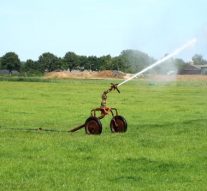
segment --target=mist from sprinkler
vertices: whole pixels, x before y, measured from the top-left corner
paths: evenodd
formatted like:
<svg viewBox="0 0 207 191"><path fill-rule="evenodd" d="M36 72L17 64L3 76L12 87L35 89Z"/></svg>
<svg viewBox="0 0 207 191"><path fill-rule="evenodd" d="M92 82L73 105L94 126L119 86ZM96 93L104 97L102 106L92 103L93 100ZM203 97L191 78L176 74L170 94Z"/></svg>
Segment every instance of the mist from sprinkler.
<svg viewBox="0 0 207 191"><path fill-rule="evenodd" d="M118 87L137 77L151 69L158 65L159 65L164 62L168 60L174 56L180 53L187 48L191 47L198 41L196 40L198 39L195 38L191 39L191 40L187 42L183 45L175 50L170 54L162 58L146 68L135 74L129 78L118 84L117 87Z"/></svg>

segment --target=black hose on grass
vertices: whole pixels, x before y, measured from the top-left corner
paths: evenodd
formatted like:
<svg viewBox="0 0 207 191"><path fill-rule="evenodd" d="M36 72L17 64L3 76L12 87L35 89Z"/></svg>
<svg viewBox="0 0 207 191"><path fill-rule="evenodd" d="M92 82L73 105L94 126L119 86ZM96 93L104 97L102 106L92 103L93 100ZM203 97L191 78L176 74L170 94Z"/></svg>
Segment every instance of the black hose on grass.
<svg viewBox="0 0 207 191"><path fill-rule="evenodd" d="M37 128L2 128L0 125L0 130L4 130L19 131L34 131L39 132L43 131L48 132L54 132L61 133L59 132L63 133L67 133L66 132L68 133L70 131L62 130L49 129Z"/></svg>

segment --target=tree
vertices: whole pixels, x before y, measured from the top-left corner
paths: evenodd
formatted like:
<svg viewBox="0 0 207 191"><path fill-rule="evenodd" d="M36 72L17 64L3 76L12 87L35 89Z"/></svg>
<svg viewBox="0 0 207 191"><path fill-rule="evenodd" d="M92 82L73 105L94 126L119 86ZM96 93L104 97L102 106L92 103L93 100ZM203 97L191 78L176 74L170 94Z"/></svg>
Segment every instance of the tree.
<svg viewBox="0 0 207 191"><path fill-rule="evenodd" d="M36 61L34 61L30 59L29 59L23 64L22 65L22 71L24 72L33 73L37 73L41 72L40 66L38 62Z"/></svg>
<svg viewBox="0 0 207 191"><path fill-rule="evenodd" d="M66 67L69 68L70 72L78 66L79 66L79 56L77 55L73 52L67 52L64 57L63 59Z"/></svg>
<svg viewBox="0 0 207 191"><path fill-rule="evenodd" d="M207 62L204 58L203 60L203 56L199 54L195 54L192 58L193 64L196 65L203 65L207 64Z"/></svg>
<svg viewBox="0 0 207 191"><path fill-rule="evenodd" d="M120 71L125 71L125 68L123 67L124 63L121 58L120 56L116 56L118 57L113 57L112 60L111 66L111 70L115 70L119 71L122 70Z"/></svg>
<svg viewBox="0 0 207 191"><path fill-rule="evenodd" d="M148 56L147 54L137 50L123 50L120 55L120 57L122 61L123 66L122 66L125 70L125 72L129 72L134 73L140 71L154 62L154 60L153 58Z"/></svg>
<svg viewBox="0 0 207 191"><path fill-rule="evenodd" d="M174 62L177 69L177 72L178 74L183 70L187 63L183 60L178 58L174 59Z"/></svg>
<svg viewBox="0 0 207 191"><path fill-rule="evenodd" d="M64 65L66 64L65 63L63 59L59 57L56 64L56 70L64 70L68 67Z"/></svg>
<svg viewBox="0 0 207 191"><path fill-rule="evenodd" d="M13 52L9 52L5 54L1 59L1 64L3 69L7 69L8 70L11 75L12 73L12 71L15 70L20 71L21 64L20 59L19 59L17 54Z"/></svg>
<svg viewBox="0 0 207 191"><path fill-rule="evenodd" d="M87 65L90 65L88 64L88 60L87 56L79 56L79 68L80 70L84 70L87 69Z"/></svg>
<svg viewBox="0 0 207 191"><path fill-rule="evenodd" d="M88 58L87 67L89 70L94 71L99 71L100 69L100 64L101 66L100 60L101 59L95 56L89 56Z"/></svg>
<svg viewBox="0 0 207 191"><path fill-rule="evenodd" d="M99 58L100 62L99 60L100 65L99 63L100 66L99 67L100 70L111 70L112 68L112 59L110 55L105 55L107 56L103 56Z"/></svg>
<svg viewBox="0 0 207 191"><path fill-rule="evenodd" d="M60 60L59 61L58 57L51 53L47 52L48 53L43 53L39 58L38 62L39 66L39 70L42 72L48 71L49 72L56 70L59 68Z"/></svg>

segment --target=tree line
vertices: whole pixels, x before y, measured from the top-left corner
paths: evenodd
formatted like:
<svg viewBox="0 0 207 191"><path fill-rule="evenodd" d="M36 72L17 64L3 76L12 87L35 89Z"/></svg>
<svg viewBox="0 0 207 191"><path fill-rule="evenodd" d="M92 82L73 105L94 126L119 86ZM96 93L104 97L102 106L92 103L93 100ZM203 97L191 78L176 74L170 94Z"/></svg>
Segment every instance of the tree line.
<svg viewBox="0 0 207 191"><path fill-rule="evenodd" d="M47 72L69 70L69 71L76 70L82 70L80 71L87 70L93 71L110 70L116 70L129 73L134 73L141 70L156 61L156 60L147 54L138 50L123 50L119 56L112 57L111 55L107 55L99 57L95 56L88 56L78 55L73 52L67 52L64 57L58 57L50 52L46 52L39 56L38 60L35 61L31 59L29 59L24 62L20 60L18 55L14 52L8 52L0 58L0 69L4 69L8 70L10 74L15 70L21 73L34 74L42 73ZM175 58L177 59L171 59L165 67L169 68L169 64L175 66L178 72L188 63L184 62L182 59ZM198 65L202 65L207 64L207 61L203 57L203 56L199 54L195 54L192 58L193 64ZM159 73L164 73L163 68L158 67L153 71Z"/></svg>

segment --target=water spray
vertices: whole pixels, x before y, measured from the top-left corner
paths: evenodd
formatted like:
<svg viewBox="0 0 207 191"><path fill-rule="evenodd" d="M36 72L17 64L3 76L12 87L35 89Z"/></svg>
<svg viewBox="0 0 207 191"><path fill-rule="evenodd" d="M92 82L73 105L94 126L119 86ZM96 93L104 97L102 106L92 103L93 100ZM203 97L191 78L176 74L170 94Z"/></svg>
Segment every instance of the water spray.
<svg viewBox="0 0 207 191"><path fill-rule="evenodd" d="M112 117L110 124L111 131L115 133L115 132L122 133L127 131L127 123L124 117L118 114L118 112L116 108L112 108L107 106L106 104L107 98L107 94L116 89L119 94L120 92L118 88L118 87L128 82L144 73L153 68L168 60L169 59L178 54L187 48L194 45L197 41L195 37L193 39L189 41L182 46L178 48L170 54L162 58L146 68L135 74L129 78L118 84L115 84L111 83L110 88L103 92L102 97L101 106L97 108L91 110L91 114L89 118L85 121L85 123L77 127L70 130L68 131L70 132L74 132L80 129L85 127L85 132L88 134L101 134L102 130L102 125L100 121L103 118L107 115L111 113ZM97 116L97 112L100 112L99 116Z"/></svg>
<svg viewBox="0 0 207 191"><path fill-rule="evenodd" d="M179 48L174 51L170 54L157 61L151 65L139 72L133 75L133 76L118 84L118 87L137 77L149 70L153 68L158 65L159 65L164 62L176 55L178 54L187 48L195 44L197 40L195 39L197 38L195 38L191 40Z"/></svg>

